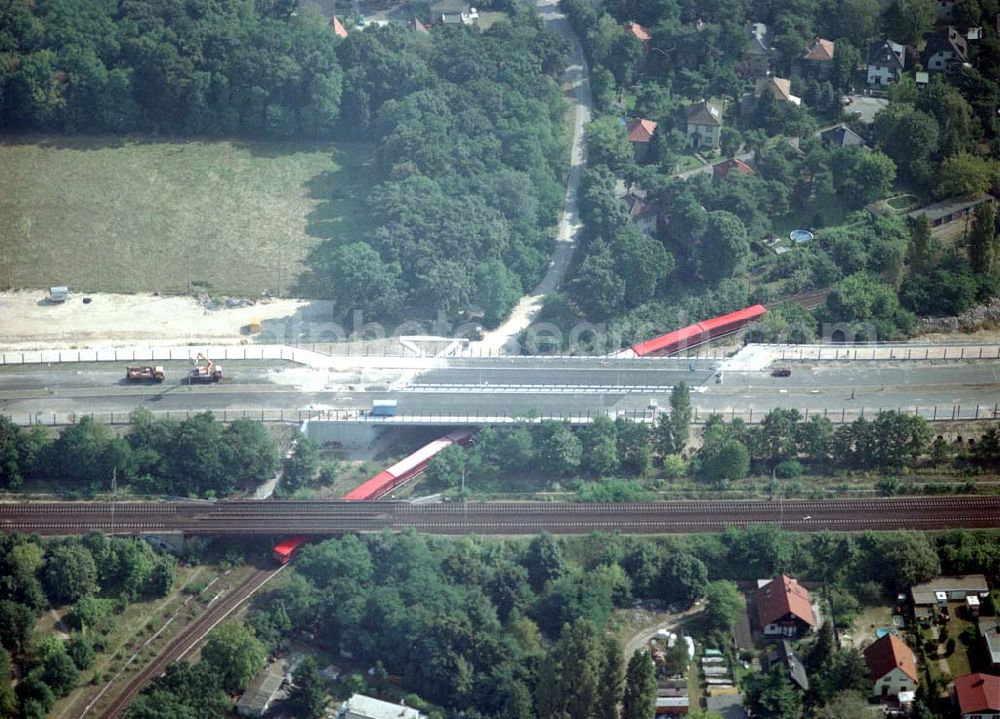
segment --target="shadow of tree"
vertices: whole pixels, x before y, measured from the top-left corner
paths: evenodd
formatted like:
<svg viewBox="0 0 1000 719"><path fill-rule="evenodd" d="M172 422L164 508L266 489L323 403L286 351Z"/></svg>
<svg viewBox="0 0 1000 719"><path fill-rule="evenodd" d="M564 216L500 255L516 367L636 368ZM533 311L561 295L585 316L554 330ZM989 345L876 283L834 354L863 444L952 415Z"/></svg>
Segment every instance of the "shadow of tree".
<svg viewBox="0 0 1000 719"><path fill-rule="evenodd" d="M377 225L377 214L369 207L368 198L372 187L379 182L373 143L352 143L341 145L334 157L335 168L315 175L304 183L309 199L319 200L306 218L306 233L322 241L311 249L303 262L307 269L291 288L291 292L300 296L313 297L325 296L326 281L323 271L331 252L341 244L368 240Z"/></svg>

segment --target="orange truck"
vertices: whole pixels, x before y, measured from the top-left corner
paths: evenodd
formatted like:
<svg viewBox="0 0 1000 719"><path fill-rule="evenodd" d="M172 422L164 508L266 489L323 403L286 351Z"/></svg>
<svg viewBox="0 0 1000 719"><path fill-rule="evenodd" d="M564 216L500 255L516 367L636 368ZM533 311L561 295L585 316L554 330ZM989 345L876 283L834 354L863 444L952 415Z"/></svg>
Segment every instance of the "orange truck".
<svg viewBox="0 0 1000 719"><path fill-rule="evenodd" d="M126 369L126 381L138 383L141 382L152 382L159 383L164 381L165 377L164 367L160 366L128 366Z"/></svg>
<svg viewBox="0 0 1000 719"><path fill-rule="evenodd" d="M210 383L219 382L223 376L223 371L221 366L217 365L210 359L202 353L198 353L196 363L189 369L188 380L188 384L199 383ZM205 364L200 364L203 359Z"/></svg>

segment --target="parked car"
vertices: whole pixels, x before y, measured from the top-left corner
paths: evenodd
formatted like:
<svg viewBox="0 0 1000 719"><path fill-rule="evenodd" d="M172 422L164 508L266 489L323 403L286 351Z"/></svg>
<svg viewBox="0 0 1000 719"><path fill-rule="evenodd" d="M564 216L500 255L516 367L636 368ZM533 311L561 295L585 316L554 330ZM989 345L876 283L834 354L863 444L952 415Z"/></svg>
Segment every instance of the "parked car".
<svg viewBox="0 0 1000 719"><path fill-rule="evenodd" d="M787 368L777 368L772 371L772 376L777 377L787 377L791 375L791 369Z"/></svg>

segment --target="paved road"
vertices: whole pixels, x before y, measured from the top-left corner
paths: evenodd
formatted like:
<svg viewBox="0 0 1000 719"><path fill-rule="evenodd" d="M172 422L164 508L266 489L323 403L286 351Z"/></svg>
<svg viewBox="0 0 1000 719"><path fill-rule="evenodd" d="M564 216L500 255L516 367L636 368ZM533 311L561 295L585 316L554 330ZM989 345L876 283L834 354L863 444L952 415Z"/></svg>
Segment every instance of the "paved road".
<svg viewBox="0 0 1000 719"><path fill-rule="evenodd" d="M648 411L652 400L665 407L671 387L681 378L696 386L691 402L701 416L709 412L762 414L775 406L850 415L885 408L919 409L932 417L935 404L946 418L954 405L962 405L967 415L978 405L986 417L1000 400L1000 363L985 361L937 363L911 362L789 362L792 376L778 379L765 372L714 371L712 362L696 362L692 372L686 360L663 363L664 370L653 369L655 361L616 362L597 359L575 361L562 368L550 360L461 360L454 367L429 371L401 390L391 391L385 386L323 386L324 374L310 386L289 383L288 369L244 363L227 365L227 379L220 385L188 386L170 380L160 385L124 385L118 367L59 365L46 368L13 367L0 369L0 410L26 422L29 414L126 413L140 405L158 411L321 410L360 410L370 407L372 399L397 398L400 414L481 416L537 414L547 416L585 415L589 412Z"/></svg>
<svg viewBox="0 0 1000 719"><path fill-rule="evenodd" d="M483 340L472 344L468 350L470 354L498 351L514 342L523 330L527 329L541 308L544 298L559 287L571 263L576 244L576 236L581 226L577 202L577 198L582 177L586 164L586 151L584 141L584 126L591 118L592 102L588 71L581 46L566 18L558 9L558 3L553 0L539 0L537 4L539 12L545 23L572 43L573 57L565 73L565 81L572 88L575 102L573 110L574 118L570 163L563 212L559 222L553 258L545 276L532 292L522 298L509 317L500 327L487 333Z"/></svg>

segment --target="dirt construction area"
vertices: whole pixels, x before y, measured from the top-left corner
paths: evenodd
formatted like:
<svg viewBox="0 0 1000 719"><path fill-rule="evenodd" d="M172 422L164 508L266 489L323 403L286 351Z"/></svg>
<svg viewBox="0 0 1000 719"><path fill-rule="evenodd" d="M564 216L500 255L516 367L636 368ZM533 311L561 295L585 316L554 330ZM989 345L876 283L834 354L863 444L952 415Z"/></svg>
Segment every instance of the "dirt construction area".
<svg viewBox="0 0 1000 719"><path fill-rule="evenodd" d="M0 348L11 350L54 348L203 344L223 344L252 340L245 329L253 319L263 321L296 317L306 308L316 305L314 301L279 299L246 307L208 310L193 297L165 297L146 294L125 295L113 294L75 295L62 305L49 303L43 291L0 292Z"/></svg>

